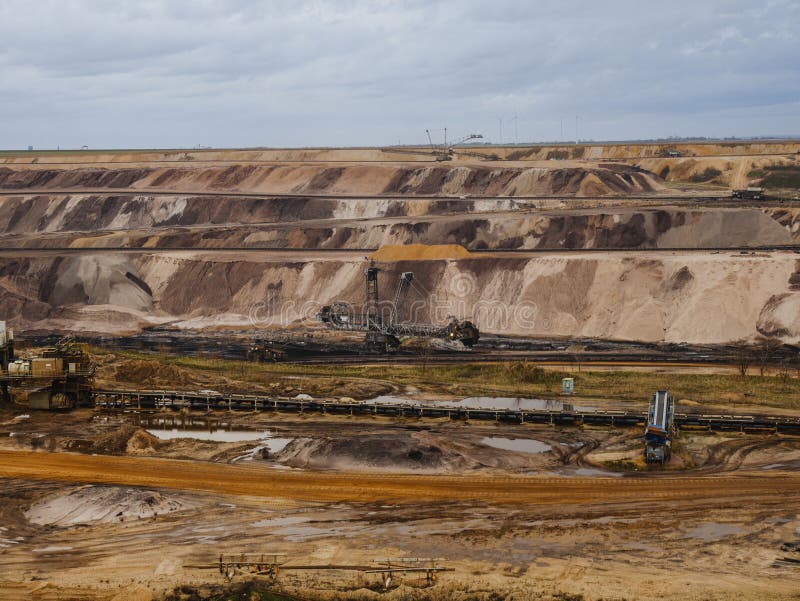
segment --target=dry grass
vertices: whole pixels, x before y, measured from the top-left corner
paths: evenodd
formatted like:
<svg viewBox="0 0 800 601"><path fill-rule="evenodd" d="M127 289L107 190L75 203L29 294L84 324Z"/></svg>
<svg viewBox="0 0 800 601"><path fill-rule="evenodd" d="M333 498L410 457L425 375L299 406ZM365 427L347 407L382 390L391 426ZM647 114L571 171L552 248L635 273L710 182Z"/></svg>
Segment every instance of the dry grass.
<svg viewBox="0 0 800 601"><path fill-rule="evenodd" d="M279 377L291 376L306 377L318 383L328 381L334 396L347 379L386 381L401 385L409 385L428 392L461 395L510 395L554 397L561 393L561 377L575 377L576 398L583 400L602 400L644 402L655 390L669 390L677 399L686 399L701 404L727 405L733 408L739 405L800 409L800 378L752 375L657 373L634 371L592 371L590 365L584 365L580 374L545 370L533 363L469 363L431 366L378 364L368 365L312 365L281 363L260 364L230 360L162 355L157 357L158 361L206 374L219 374L246 383L268 385ZM130 360L157 359L152 355L124 353Z"/></svg>

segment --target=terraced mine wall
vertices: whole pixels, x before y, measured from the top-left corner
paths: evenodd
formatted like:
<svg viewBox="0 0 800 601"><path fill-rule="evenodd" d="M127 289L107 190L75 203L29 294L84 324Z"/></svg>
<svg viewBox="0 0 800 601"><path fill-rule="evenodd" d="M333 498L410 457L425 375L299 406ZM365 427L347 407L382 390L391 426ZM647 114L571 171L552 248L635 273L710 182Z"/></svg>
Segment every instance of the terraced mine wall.
<svg viewBox="0 0 800 601"><path fill-rule="evenodd" d="M230 165L194 164L193 153L172 164L66 166L9 162L0 167L0 189L17 191L0 198L0 318L25 331L74 331L123 334L162 324L188 329L296 327L303 332L318 307L336 300L362 302L364 268L371 249L387 245L454 244L476 251L513 251L415 261L401 255L381 262L383 290L392 290L401 271L416 272L410 319L443 324L450 315L473 319L484 332L537 337L577 337L650 342L724 343L767 334L791 343L800 340L800 256L790 252L739 253L725 247L791 245L800 237L799 210L789 205L737 206L671 204L660 178L645 170L619 164L550 165L429 163ZM570 253L524 253L526 249L575 249ZM559 196L550 199L512 198L505 195ZM235 196L233 191L265 196ZM340 195L365 195L369 198L344 198ZM721 249L692 253L691 248Z"/></svg>
<svg viewBox="0 0 800 601"><path fill-rule="evenodd" d="M550 211L535 208L542 202L513 199L386 199L352 200L313 198L242 198L219 196L142 196L43 195L30 197L5 197L0 205L0 244L6 248L116 247L193 248L371 249L390 244L459 244L471 250L666 248L716 248L794 244L800 242L800 209L790 207L687 209L673 207L645 208L606 207L597 209Z"/></svg>
<svg viewBox="0 0 800 601"><path fill-rule="evenodd" d="M240 191L278 193L381 194L424 195L444 194L501 195L536 195L549 194L594 195L625 194L656 191L662 187L658 179L651 173L630 165L616 164L597 166L534 167L495 165L424 165L362 164L337 166L240 164L232 165L185 167L94 167L80 166L71 168L36 165L0 167L0 189L53 189L86 188L176 190Z"/></svg>
<svg viewBox="0 0 800 601"><path fill-rule="evenodd" d="M721 343L764 335L776 336L787 342L800 342L800 258L789 252L754 255L689 253L643 253L632 256L571 254L534 257L485 257L453 260L384 262L382 280L392 287L402 271L415 271L417 285L409 298L406 318L443 323L449 314L474 318L485 332L542 337L589 337L656 342ZM237 326L260 328L307 323L322 304L337 300L362 302L364 258L317 258L285 257L277 261L270 254L147 252L137 253L101 253L43 257L4 258L0 261L1 317L26 330L42 328L117 333L133 332L161 322L192 329Z"/></svg>

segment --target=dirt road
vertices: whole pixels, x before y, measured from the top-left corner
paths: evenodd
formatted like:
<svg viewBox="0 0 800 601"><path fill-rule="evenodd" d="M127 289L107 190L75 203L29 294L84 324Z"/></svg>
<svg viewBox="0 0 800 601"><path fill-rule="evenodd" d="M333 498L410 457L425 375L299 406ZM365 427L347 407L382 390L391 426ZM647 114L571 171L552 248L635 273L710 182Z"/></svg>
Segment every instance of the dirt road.
<svg viewBox="0 0 800 601"><path fill-rule="evenodd" d="M800 476L745 476L718 478L581 478L413 475L300 471L294 472L176 460L19 451L2 451L0 455L0 477L83 483L98 483L156 487L262 497L317 501L365 502L378 501L409 502L430 501L474 501L517 504L584 504L634 501L707 500L762 497L800 497Z"/></svg>

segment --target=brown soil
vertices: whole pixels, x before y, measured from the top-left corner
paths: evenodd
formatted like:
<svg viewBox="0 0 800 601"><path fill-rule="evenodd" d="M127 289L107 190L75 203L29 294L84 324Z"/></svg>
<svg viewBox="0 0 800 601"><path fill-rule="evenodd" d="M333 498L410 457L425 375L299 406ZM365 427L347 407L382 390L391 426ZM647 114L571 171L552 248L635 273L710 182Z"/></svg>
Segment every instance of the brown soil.
<svg viewBox="0 0 800 601"><path fill-rule="evenodd" d="M449 259L461 259L469 257L469 252L463 246L457 245L432 245L410 244L401 246L384 246L370 255L370 259L377 261L426 260Z"/></svg>
<svg viewBox="0 0 800 601"><path fill-rule="evenodd" d="M13 451L0 451L0 477L69 482L85 482L214 492L222 494L330 502L392 502L399 503L467 500L488 503L528 504L601 503L628 501L647 502L650 498L665 502L688 499L717 501L780 495L785 502L790 498L800 499L800 476L754 476L724 479L670 477L659 479L658 486L646 479L562 478L478 477L335 473L266 471L242 467L159 459Z"/></svg>

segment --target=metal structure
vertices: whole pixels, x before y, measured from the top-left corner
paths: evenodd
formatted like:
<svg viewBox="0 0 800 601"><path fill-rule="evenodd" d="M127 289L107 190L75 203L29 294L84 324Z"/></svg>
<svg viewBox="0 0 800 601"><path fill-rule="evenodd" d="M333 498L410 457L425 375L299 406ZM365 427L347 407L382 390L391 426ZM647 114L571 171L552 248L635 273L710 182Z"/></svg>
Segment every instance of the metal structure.
<svg viewBox="0 0 800 601"><path fill-rule="evenodd" d="M480 334L478 328L469 320L461 321L452 316L446 325L440 326L430 324L408 323L400 322L399 316L414 278L413 272L403 272L400 277L394 300L384 307L380 301L378 275L381 270L372 262L365 271L365 303L360 317L356 315L349 303L337 302L324 306L317 315L318 320L338 330L365 332L367 345L372 348L385 350L389 352L400 346L400 337L416 337L433 338L460 342L467 347L471 347L479 340Z"/></svg>
<svg viewBox="0 0 800 601"><path fill-rule="evenodd" d="M302 413L315 412L323 415L382 416L392 417L445 418L456 420L487 420L502 423L522 423L564 425L606 425L614 427L634 427L648 424L648 413L631 411L569 409L557 410L535 409L501 409L459 406L458 404L432 403L428 404L414 403L351 401L317 399L307 400L286 397L161 390L102 389L94 391L95 406L102 409L119 410L197 410L207 412L217 410L258 412L263 411ZM764 431L792 434L800 434L800 416L692 414L674 414L673 423L682 427L746 432Z"/></svg>
<svg viewBox="0 0 800 601"><path fill-rule="evenodd" d="M10 364L14 362L15 358L14 351L14 339L13 330L7 329L5 321L0 321L0 367L3 373L7 372ZM0 382L0 393L4 402L10 402L9 385L8 380L2 379Z"/></svg>
<svg viewBox="0 0 800 601"><path fill-rule="evenodd" d="M653 396L649 405L647 422L645 428L645 459L647 463L659 463L663 465L669 460L671 453L671 444L670 437L674 431L674 401L668 391L657 391Z"/></svg>
<svg viewBox="0 0 800 601"><path fill-rule="evenodd" d="M431 586L435 584L438 578L439 572L453 571L453 568L449 568L439 565L439 560L435 559L411 558L401 558L397 559L392 559L376 560L373 568L362 570L366 573L371 574L380 574L382 578L382 584L385 589L389 589L393 585L394 578L397 574L416 573L424 573L426 580L426 585Z"/></svg>
<svg viewBox="0 0 800 601"><path fill-rule="evenodd" d="M435 157L437 161L450 161L456 152L455 147L472 140L483 139L483 135L474 133L466 136L450 144L447 143L447 129L444 127L444 142L442 146L438 146L433 143L429 128L425 130L431 150L431 154ZM459 150L459 154L489 160L499 160L498 154L487 154L473 151Z"/></svg>
<svg viewBox="0 0 800 601"><path fill-rule="evenodd" d="M382 587L387 590L391 588L396 576L409 573L425 575L426 585L431 586L437 582L439 572L455 571L448 567L442 566L439 559L405 558L376 560L370 565L352 564L289 564L284 553L244 553L228 556L220 553L218 562L214 564L187 565L186 568L203 569L216 569L229 582L237 576L258 576L268 578L271 583L276 581L281 571L353 571L368 574L380 574Z"/></svg>
<svg viewBox="0 0 800 601"><path fill-rule="evenodd" d="M743 189L738 189L732 190L731 194L731 198L738 199L761 200L764 198L764 189L760 187L750 187Z"/></svg>
<svg viewBox="0 0 800 601"><path fill-rule="evenodd" d="M13 347L9 354L13 360L4 363L0 378L6 398L10 398L9 388L22 388L31 390L28 394L28 402L31 409L70 409L78 406L91 404L95 366L90 359L88 344L76 342L73 336L68 336L61 339L52 347L43 350L40 356L28 359L13 359Z"/></svg>

